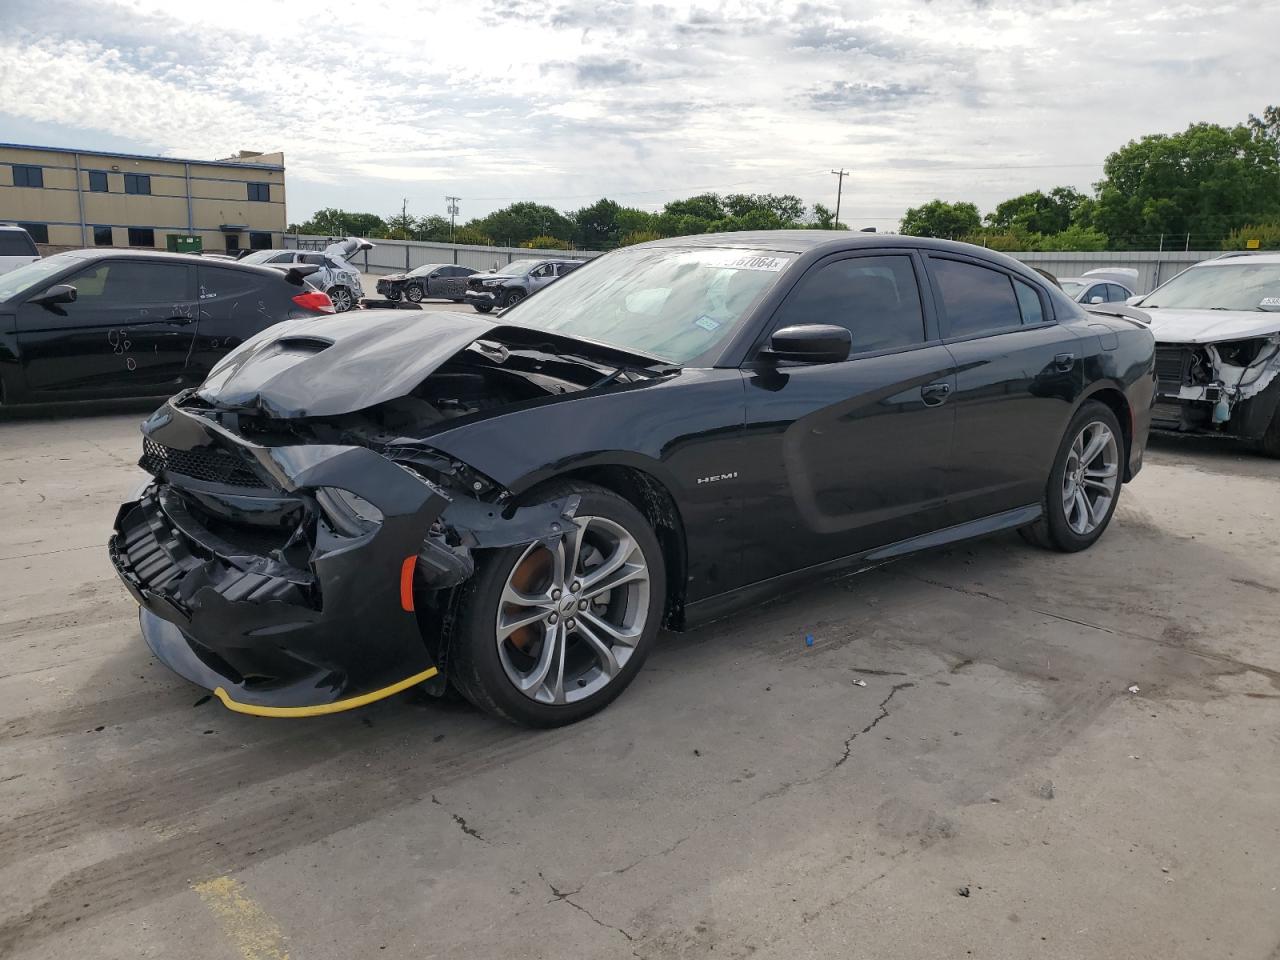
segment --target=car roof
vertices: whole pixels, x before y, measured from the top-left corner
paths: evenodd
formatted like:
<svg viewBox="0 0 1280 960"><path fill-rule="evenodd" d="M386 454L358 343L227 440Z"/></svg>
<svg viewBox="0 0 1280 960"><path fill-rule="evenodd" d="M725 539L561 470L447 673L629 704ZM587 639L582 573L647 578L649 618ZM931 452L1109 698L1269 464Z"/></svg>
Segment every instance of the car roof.
<svg viewBox="0 0 1280 960"><path fill-rule="evenodd" d="M83 248L56 254L48 259L60 256L67 256L86 261L93 261L125 258L161 262L185 263L195 265L215 266L224 269L229 268L262 273L273 276L280 276L279 272L261 264L249 264L236 260L206 257L198 255L151 250L140 250L125 248Z"/></svg>
<svg viewBox="0 0 1280 960"><path fill-rule="evenodd" d="M1280 252L1265 252L1259 253L1242 251L1229 253L1191 265L1194 267L1223 266L1236 264L1245 259L1250 261L1271 264L1280 263Z"/></svg>

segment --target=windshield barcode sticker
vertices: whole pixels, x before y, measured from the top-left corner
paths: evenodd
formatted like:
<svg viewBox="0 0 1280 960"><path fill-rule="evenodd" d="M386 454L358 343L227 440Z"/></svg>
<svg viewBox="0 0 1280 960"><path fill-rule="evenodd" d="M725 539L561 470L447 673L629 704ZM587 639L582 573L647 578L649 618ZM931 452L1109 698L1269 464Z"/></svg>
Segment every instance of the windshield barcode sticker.
<svg viewBox="0 0 1280 960"><path fill-rule="evenodd" d="M732 259L725 263L726 267L738 269L759 270L771 272L780 272L788 263L789 259L780 257L753 255L748 255Z"/></svg>

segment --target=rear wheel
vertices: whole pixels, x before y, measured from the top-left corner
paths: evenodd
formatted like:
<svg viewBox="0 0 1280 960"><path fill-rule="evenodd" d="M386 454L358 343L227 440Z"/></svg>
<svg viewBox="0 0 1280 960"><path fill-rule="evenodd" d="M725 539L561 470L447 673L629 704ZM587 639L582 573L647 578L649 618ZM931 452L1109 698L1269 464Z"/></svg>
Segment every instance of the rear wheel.
<svg viewBox="0 0 1280 960"><path fill-rule="evenodd" d="M1098 401L1088 401L1074 416L1064 436L1047 483L1043 516L1035 523L1020 530L1025 539L1039 546L1070 552L1082 550L1092 545L1106 529L1117 505L1123 474L1124 441L1117 418L1110 408Z"/></svg>
<svg viewBox="0 0 1280 960"><path fill-rule="evenodd" d="M349 288L342 286L335 286L328 291L328 295L333 304L335 312L339 313L351 310L354 306L355 301L352 293Z"/></svg>
<svg viewBox="0 0 1280 960"><path fill-rule="evenodd" d="M422 286L414 284L406 287L405 293L406 297L410 302L417 303L421 302L424 295Z"/></svg>
<svg viewBox="0 0 1280 960"><path fill-rule="evenodd" d="M451 678L462 694L476 706L514 722L546 728L574 722L602 709L622 692L639 670L659 631L665 595L665 570L657 537L641 513L628 501L596 485L572 483L548 489L548 499L576 494L582 499L572 528L552 544L541 542L494 551L485 559L463 598L451 650Z"/></svg>

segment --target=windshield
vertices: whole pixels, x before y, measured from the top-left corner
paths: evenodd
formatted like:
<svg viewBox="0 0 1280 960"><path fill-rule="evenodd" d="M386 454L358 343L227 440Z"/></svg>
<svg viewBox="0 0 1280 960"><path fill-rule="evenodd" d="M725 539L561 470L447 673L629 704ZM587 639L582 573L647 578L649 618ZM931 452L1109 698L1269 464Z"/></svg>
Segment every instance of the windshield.
<svg viewBox="0 0 1280 960"><path fill-rule="evenodd" d="M1237 262L1226 265L1200 266L1190 268L1148 295L1138 306L1145 308L1213 309L1243 311L1262 311L1261 300L1280 297L1280 264Z"/></svg>
<svg viewBox="0 0 1280 960"><path fill-rule="evenodd" d="M531 270L540 265L544 261L538 260L517 260L505 266L499 267L495 272L496 275L508 276L522 276L526 274Z"/></svg>
<svg viewBox="0 0 1280 960"><path fill-rule="evenodd" d="M25 293L52 275L71 266L73 262L84 258L64 253L57 255L22 266L0 276L0 302Z"/></svg>
<svg viewBox="0 0 1280 960"><path fill-rule="evenodd" d="M687 362L727 338L758 299L789 264L792 257L768 251L716 248L681 248L663 247L618 250L556 282L513 309L509 315L512 323L584 338L680 363Z"/></svg>
<svg viewBox="0 0 1280 960"><path fill-rule="evenodd" d="M1069 296L1074 297L1078 295L1083 289L1085 284L1080 281L1065 279L1061 279L1059 282L1062 290Z"/></svg>

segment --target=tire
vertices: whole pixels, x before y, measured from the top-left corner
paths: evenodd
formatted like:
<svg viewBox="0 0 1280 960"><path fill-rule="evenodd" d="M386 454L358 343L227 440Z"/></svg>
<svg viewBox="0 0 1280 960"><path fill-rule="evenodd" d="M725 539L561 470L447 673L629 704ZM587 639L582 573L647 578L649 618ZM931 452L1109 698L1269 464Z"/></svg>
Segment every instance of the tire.
<svg viewBox="0 0 1280 960"><path fill-rule="evenodd" d="M413 284L406 287L405 292L406 298L411 302L416 303L420 303L423 299L424 294L421 286L417 284Z"/></svg>
<svg viewBox="0 0 1280 960"><path fill-rule="evenodd" d="M503 306L504 309L510 308L525 299L526 295L523 290L510 290L504 299Z"/></svg>
<svg viewBox="0 0 1280 960"><path fill-rule="evenodd" d="M346 312L352 309L355 305L355 300L349 288L340 285L330 288L328 295L333 303L334 307L336 313Z"/></svg>
<svg viewBox="0 0 1280 960"><path fill-rule="evenodd" d="M537 543L491 551L479 561L477 573L462 590L450 648L450 679L473 705L512 722L534 727L554 727L576 722L601 710L621 694L640 669L656 639L665 603L665 569L662 551L653 530L636 507L613 492L590 484L574 482L547 485L540 492L540 502L575 494L581 498L573 534L582 531L577 575L562 578L563 591L556 588L556 553ZM615 561L620 565L602 581L613 585L589 600L573 598L572 583L584 594L593 589L592 573ZM509 585L538 601L532 604L503 603ZM573 548L574 538L568 534L557 546ZM524 623L514 630L506 619ZM559 663L561 683L554 683ZM504 626L509 637L499 639Z"/></svg>
<svg viewBox="0 0 1280 960"><path fill-rule="evenodd" d="M489 314L493 308L493 304L483 304L477 303L472 305L476 311L483 314Z"/></svg>
<svg viewBox="0 0 1280 960"><path fill-rule="evenodd" d="M462 298L450 298L454 304L460 304L465 303L465 300Z"/></svg>
<svg viewBox="0 0 1280 960"><path fill-rule="evenodd" d="M399 289L391 289L386 295L386 299L397 303L401 298L402 295Z"/></svg>
<svg viewBox="0 0 1280 960"><path fill-rule="evenodd" d="M1259 452L1268 457L1280 459L1280 408L1277 408L1267 429L1263 436L1256 441L1256 447Z"/></svg>
<svg viewBox="0 0 1280 960"><path fill-rule="evenodd" d="M1090 547L1105 531L1114 513L1122 486L1126 449L1119 423L1113 411L1100 401L1087 401L1073 416L1061 442L1046 485L1043 515L1038 521L1019 530L1025 540L1037 546L1064 552L1076 552ZM1082 468L1078 466L1080 451L1099 439L1098 428L1109 431L1110 439ZM1086 506L1080 505L1079 496L1084 496ZM1104 484L1110 489L1109 496L1105 493ZM1078 446L1078 438L1085 442Z"/></svg>

